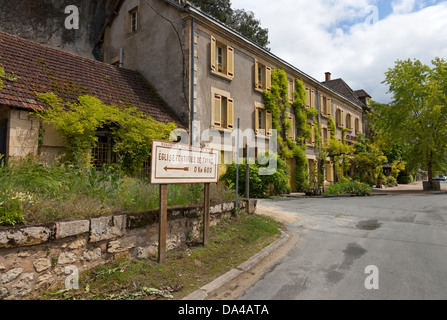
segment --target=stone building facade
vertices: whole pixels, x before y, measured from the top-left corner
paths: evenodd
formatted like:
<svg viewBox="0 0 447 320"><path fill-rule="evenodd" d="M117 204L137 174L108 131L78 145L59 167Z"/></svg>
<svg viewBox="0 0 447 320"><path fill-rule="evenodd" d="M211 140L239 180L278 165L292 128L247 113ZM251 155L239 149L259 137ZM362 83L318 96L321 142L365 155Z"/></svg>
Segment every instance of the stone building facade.
<svg viewBox="0 0 447 320"><path fill-rule="evenodd" d="M314 134L316 125L320 123L319 142L315 135L308 141L306 153L310 168L314 167L321 151L315 146L327 141L330 136L328 119L332 117L336 123L336 137L340 140L344 129L348 142L355 143L359 134L366 132L365 112L368 108L367 102L370 98L364 90L352 91L342 79L331 80L328 73L324 82L319 81L237 33L184 1L166 0L118 0L114 3L108 1L101 16L108 14L101 32L93 32L100 37L94 40L89 39L90 44L103 53L104 64L88 59L51 50L3 33L0 46L7 48L0 53L6 71L19 75L16 82L5 80L6 86L0 93L0 147L0 152L11 158L18 157L31 153L50 157L63 149L63 141L53 135L51 128L42 128L35 118L22 112L42 107L29 92L62 88L61 83L73 91L86 90L107 103L123 104L129 95L133 97L132 102L146 112L166 122L173 120L189 131L190 138L181 142L221 149L221 163L235 161L237 151L234 142L238 120L245 139L255 140L255 153L275 147L271 137L272 115L263 105L263 90L270 90L272 69L281 69L285 71L290 84L289 91L292 98L294 81L299 78L305 85L307 96L306 107L318 109L318 117L309 123ZM334 179L331 164L327 162L325 176L328 183ZM144 86L153 88L142 94L139 75L148 80ZM83 3L81 9L82 17L90 17L89 10ZM291 123L295 121L293 114L289 109ZM292 160L289 165L292 172L294 164ZM232 143L224 142L227 136ZM30 52L40 52L33 56ZM295 137L296 131L289 134ZM84 49L83 54L90 57ZM129 75L131 70L137 74ZM17 63L24 60L25 64Z"/></svg>
<svg viewBox="0 0 447 320"><path fill-rule="evenodd" d="M220 149L222 162L235 160L237 151L234 145L223 144L225 134L230 135L234 133L239 119L242 132L253 130L258 150L268 150L271 136L272 122L272 114L263 107L263 92L270 89L271 81L271 73L273 69L282 69L286 72L289 82L290 99L292 99L295 79L301 80L306 88L307 96L306 107L319 109L318 118L321 124L320 136L323 143L329 139L328 119L332 116L337 125L336 137L341 140L343 128L347 130L351 142L355 142L357 135L363 133L363 112L364 104L359 100L353 100L322 82L315 79L239 34L196 8L178 1L164 0L121 0L119 4L118 14L106 24L104 35L104 59L106 63L117 64L138 71L153 84L179 117L187 119L191 133L189 143L205 145ZM319 154L314 137L308 141L306 153L309 161L309 167L315 166ZM325 175L327 182L333 181L332 165L328 164ZM313 129L318 121L310 123ZM213 134L211 139L208 133L211 129ZM294 123L292 111L290 121ZM289 166L293 170L293 161Z"/></svg>

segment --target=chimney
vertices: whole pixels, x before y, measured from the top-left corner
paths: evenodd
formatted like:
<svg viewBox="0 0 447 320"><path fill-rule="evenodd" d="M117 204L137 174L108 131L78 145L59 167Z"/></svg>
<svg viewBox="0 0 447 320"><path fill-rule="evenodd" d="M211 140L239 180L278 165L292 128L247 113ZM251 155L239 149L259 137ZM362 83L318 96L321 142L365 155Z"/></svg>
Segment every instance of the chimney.
<svg viewBox="0 0 447 320"><path fill-rule="evenodd" d="M325 75L325 80L326 82L331 80L331 73L330 72L326 72Z"/></svg>

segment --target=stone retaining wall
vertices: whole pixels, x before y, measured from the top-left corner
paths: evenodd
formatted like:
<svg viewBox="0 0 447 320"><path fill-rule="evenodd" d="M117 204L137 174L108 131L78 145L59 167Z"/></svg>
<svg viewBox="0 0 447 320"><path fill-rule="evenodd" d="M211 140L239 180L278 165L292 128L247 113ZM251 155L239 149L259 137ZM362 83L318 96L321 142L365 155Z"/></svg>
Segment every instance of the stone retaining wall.
<svg viewBox="0 0 447 320"><path fill-rule="evenodd" d="M42 224L19 226L11 228L0 227L0 299L20 299L32 293L35 289L48 287L58 283L63 283L74 270L81 272L113 260L127 257L135 259L147 259L157 254L158 248L158 209L146 213L113 215L80 220L51 222ZM168 213L167 249L172 249L188 241L201 241L202 209L201 205L196 207L169 208ZM224 216L232 215L234 203L230 202L210 207L211 225L215 225ZM241 201L239 206L243 208L247 205Z"/></svg>

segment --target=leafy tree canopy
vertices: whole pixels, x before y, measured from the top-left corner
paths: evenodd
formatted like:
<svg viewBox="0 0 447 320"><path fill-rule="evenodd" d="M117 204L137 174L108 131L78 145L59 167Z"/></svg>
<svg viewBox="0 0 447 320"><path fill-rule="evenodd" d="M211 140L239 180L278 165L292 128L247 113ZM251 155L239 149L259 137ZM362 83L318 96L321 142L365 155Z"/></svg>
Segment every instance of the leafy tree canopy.
<svg viewBox="0 0 447 320"><path fill-rule="evenodd" d="M191 3L195 6L199 7L202 11L212 16L262 47L266 49L269 44L268 35L268 28L261 28L261 21L256 18L253 12L240 9L233 10L231 0L191 0Z"/></svg>
<svg viewBox="0 0 447 320"><path fill-rule="evenodd" d="M393 94L393 101L388 105L376 105L376 111L375 128L379 133L381 139L392 144L403 146L404 159L408 162L408 169L423 169L428 171L429 181L432 181L433 174L444 167L446 162L447 142L447 63L444 59L436 58L432 62L432 66L425 65L418 60L409 59L404 61L398 60L393 68L388 70L384 83L389 85L389 92Z"/></svg>

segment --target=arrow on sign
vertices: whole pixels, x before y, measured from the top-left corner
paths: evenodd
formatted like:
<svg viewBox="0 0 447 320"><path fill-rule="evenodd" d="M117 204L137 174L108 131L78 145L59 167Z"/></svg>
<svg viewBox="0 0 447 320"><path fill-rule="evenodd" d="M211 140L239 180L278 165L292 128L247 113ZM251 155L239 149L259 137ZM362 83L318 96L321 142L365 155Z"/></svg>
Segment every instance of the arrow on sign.
<svg viewBox="0 0 447 320"><path fill-rule="evenodd" d="M177 168L165 166L164 169L165 171L172 170L182 171L189 172L189 168L187 167L181 168Z"/></svg>

